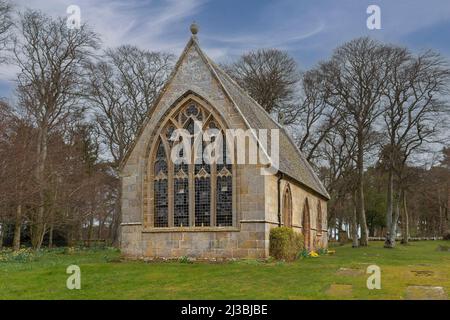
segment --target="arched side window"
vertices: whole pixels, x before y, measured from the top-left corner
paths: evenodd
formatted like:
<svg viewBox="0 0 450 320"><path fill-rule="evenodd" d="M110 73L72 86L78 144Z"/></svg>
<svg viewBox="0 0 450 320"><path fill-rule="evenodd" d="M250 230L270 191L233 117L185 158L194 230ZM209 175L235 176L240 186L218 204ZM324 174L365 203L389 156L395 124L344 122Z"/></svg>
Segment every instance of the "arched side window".
<svg viewBox="0 0 450 320"><path fill-rule="evenodd" d="M154 157L155 164L153 168L153 192L154 203L153 218L153 227L224 227L233 225L233 168L231 163L227 163L227 150L225 140L225 130L213 114L197 103L188 103L166 121L162 126L157 143L157 150ZM185 154L181 151L178 156L187 160L180 163L171 162L172 147L183 141L183 137L178 137L178 141L172 141L172 133L177 129L185 129L184 133L190 140L191 149ZM212 160L204 158L206 145L212 142L221 142L223 153ZM217 132L210 141L203 141L203 133L207 129L214 129L213 132ZM164 171L158 168L164 166Z"/></svg>
<svg viewBox="0 0 450 320"><path fill-rule="evenodd" d="M168 227L168 172L167 155L163 144L160 140L158 147L155 159L154 170L155 175L154 178L154 195L155 199L154 204L155 204L154 209L154 221L155 227Z"/></svg>
<svg viewBox="0 0 450 320"><path fill-rule="evenodd" d="M284 226L288 227L292 227L292 197L290 188L288 183L285 189L285 190L283 194L283 222Z"/></svg>
<svg viewBox="0 0 450 320"><path fill-rule="evenodd" d="M305 248L310 249L311 247L310 225L310 213L308 200L306 197L303 209L302 220L302 230L304 237Z"/></svg>
<svg viewBox="0 0 450 320"><path fill-rule="evenodd" d="M321 203L319 199L317 209L317 232L319 235L322 234L323 224L323 216L321 207Z"/></svg>

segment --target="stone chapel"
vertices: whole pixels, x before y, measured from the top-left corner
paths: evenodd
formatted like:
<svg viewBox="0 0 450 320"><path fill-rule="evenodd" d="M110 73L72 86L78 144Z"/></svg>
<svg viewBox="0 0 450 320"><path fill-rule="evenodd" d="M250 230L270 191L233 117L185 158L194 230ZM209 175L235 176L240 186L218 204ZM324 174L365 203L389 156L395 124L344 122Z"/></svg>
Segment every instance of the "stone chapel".
<svg viewBox="0 0 450 320"><path fill-rule="evenodd" d="M122 193L121 249L124 255L130 257L166 258L191 257L202 259L255 258L267 258L269 254L269 232L272 227L287 226L304 235L306 247L311 250L327 246L327 203L329 196L323 185L289 135L271 116L201 50L197 37L198 28L194 23L191 27L192 35L181 55L172 73L153 106L149 106L149 113L121 167ZM260 174L260 164L211 163L173 163L170 156L173 143L170 138L174 130L182 128L193 134L195 126L200 123L205 128L215 128L222 132L228 129L279 129L279 169L272 175Z"/></svg>

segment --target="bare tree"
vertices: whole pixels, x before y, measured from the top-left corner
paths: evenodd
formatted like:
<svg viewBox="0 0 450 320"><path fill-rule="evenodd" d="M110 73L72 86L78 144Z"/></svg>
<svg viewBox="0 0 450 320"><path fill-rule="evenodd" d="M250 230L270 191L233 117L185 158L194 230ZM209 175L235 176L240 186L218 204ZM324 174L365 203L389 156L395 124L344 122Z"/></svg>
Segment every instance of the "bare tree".
<svg viewBox="0 0 450 320"><path fill-rule="evenodd" d="M114 161L114 166L117 168L133 141L137 132L147 115L149 109L157 97L169 74L172 67L173 59L172 55L160 52L152 52L131 46L123 46L107 50L102 60L95 64L90 65L89 81L87 98L93 107L105 142Z"/></svg>
<svg viewBox="0 0 450 320"><path fill-rule="evenodd" d="M18 250L20 246L21 229L24 218L27 205L34 204L36 192L35 184L32 178L32 174L35 167L35 141L36 132L27 119L18 117L7 104L1 102L0 121L0 195L0 205L3 209L0 213L0 221L9 221L10 224L14 224L14 231L13 246L14 250Z"/></svg>
<svg viewBox="0 0 450 320"><path fill-rule="evenodd" d="M345 126L338 124L331 128L329 134L325 135L323 143L319 146L319 152L321 156L322 167L321 174L322 179L325 183L327 189L331 196L331 200L329 204L329 219L334 219L334 223L337 229L341 230L343 224L351 225L351 235L354 247L358 247L358 220L356 214L356 201L355 197L356 189L354 182L356 172L355 168L356 140L354 136L348 134ZM347 211L351 212L350 216Z"/></svg>
<svg viewBox="0 0 450 320"><path fill-rule="evenodd" d="M286 52L275 49L260 49L243 55L233 64L223 67L268 113L277 112L281 122L286 123L283 118L285 112L295 107L292 104L298 85L300 79L297 64L293 58Z"/></svg>
<svg viewBox="0 0 450 320"><path fill-rule="evenodd" d="M331 105L327 104L325 98L326 94L324 76L321 69L315 69L301 74L294 59L288 53L274 49L260 49L243 55L233 64L223 66L226 71L269 113L277 117L278 121L287 127L293 135L299 147L305 154L308 161L312 161L317 155L317 149L333 126L338 122L337 113Z"/></svg>
<svg viewBox="0 0 450 320"><path fill-rule="evenodd" d="M131 46L123 46L107 50L102 60L95 64L90 64L89 80L86 97L92 106L96 116L103 142L107 147L113 159L112 168L117 170L125 155L135 138L137 133L148 113L149 109L155 101L168 77L173 65L173 55L161 52L152 52ZM113 236L114 242L118 240L120 220L120 187L119 190L113 225Z"/></svg>
<svg viewBox="0 0 450 320"><path fill-rule="evenodd" d="M301 83L302 91L302 96L298 98L299 102L294 112L288 114L290 118L287 123L292 123L291 125L293 134L301 151L305 154L308 161L314 160L319 156L318 151L319 147L334 128L338 125L341 120L338 111L334 106L327 103L327 99L328 91L326 85L326 68L318 67L307 72L302 75Z"/></svg>
<svg viewBox="0 0 450 320"><path fill-rule="evenodd" d="M37 139L37 162L35 175L40 191L40 203L33 227L32 242L34 248L40 248L46 229L45 217L46 209L45 195L46 191L45 171L47 162L47 152L49 135L53 130L72 117L83 111L79 98L81 94L81 85L84 74L83 68L90 56L93 49L97 48L98 38L85 24L77 29L68 29L64 18L53 19L38 11L26 10L20 17L18 28L19 35L15 38L14 49L15 64L21 69L17 80L20 105L28 112L38 130Z"/></svg>
<svg viewBox="0 0 450 320"><path fill-rule="evenodd" d="M328 95L327 102L336 108L350 135L356 137L356 168L357 172L356 181L357 188L356 197L357 213L360 221L361 235L360 245L365 247L368 243L368 230L366 220L364 197L364 174L365 152L373 136L373 125L382 112L381 101L389 67L386 63L386 51L383 45L368 38L359 38L343 45L336 49L330 61L321 65L327 72L327 85Z"/></svg>
<svg viewBox="0 0 450 320"><path fill-rule="evenodd" d="M410 159L411 155L436 133L440 115L446 108L442 98L445 94L450 77L450 70L444 59L438 54L428 51L415 57L405 48L388 47L389 74L384 92L387 106L383 114L388 141L383 150L385 163L388 171L387 206L386 220L388 229L386 236L385 247L391 248L395 246L396 230L401 207L404 213L403 222L407 223L406 196L404 185L406 163ZM408 242L408 230L405 228L404 243ZM398 190L394 190L394 177L397 177Z"/></svg>
<svg viewBox="0 0 450 320"><path fill-rule="evenodd" d="M12 36L11 31L13 25L12 12L13 6L9 1L5 0L0 0L0 63L4 63L7 57L3 55L3 51L7 48L10 42Z"/></svg>

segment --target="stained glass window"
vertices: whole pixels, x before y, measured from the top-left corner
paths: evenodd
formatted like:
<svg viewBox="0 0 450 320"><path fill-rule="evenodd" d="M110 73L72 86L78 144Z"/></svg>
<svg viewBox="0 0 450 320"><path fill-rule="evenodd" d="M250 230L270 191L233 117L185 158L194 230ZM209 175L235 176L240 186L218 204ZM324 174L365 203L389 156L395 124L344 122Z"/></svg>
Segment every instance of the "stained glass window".
<svg viewBox="0 0 450 320"><path fill-rule="evenodd" d="M167 164L167 160L165 151L164 146L160 141L156 156L154 168L155 175L154 188L154 200L155 208L154 223L155 227L168 227L168 193Z"/></svg>
<svg viewBox="0 0 450 320"><path fill-rule="evenodd" d="M195 183L195 225L198 226L210 226L211 208L211 165L205 163L205 161L203 158L202 153L199 154L200 158L198 162L194 165Z"/></svg>
<svg viewBox="0 0 450 320"><path fill-rule="evenodd" d="M189 171L188 164L182 163L174 166L174 226L179 227L185 227L189 226L189 184L188 175ZM182 151L181 152L181 156L183 156Z"/></svg>
<svg viewBox="0 0 450 320"><path fill-rule="evenodd" d="M214 117L205 109L196 104L189 104L164 125L158 145L153 168L154 180L154 227L169 227L169 221L173 221L170 226L177 227L206 227L211 226L211 221L215 221L215 227L233 226L232 204L233 184L232 164L226 163L227 157L227 150L225 146L225 137L221 130L223 147L218 163L209 163L203 159L203 152L206 146L206 142L201 143L201 135L194 137L196 130L195 126L204 119L209 119L206 127L223 130ZM171 133L178 127L185 128L191 134L192 163L174 164L168 167L168 159L175 142L170 141ZM214 191L215 201L210 201ZM169 206L169 195L174 195L170 197L172 202ZM198 144L194 150L194 141ZM215 141L216 137L212 137L211 141ZM212 155L215 158L215 148ZM179 156L183 157L182 150ZM165 145L169 147L166 151Z"/></svg>
<svg viewBox="0 0 450 320"><path fill-rule="evenodd" d="M186 110L186 115L189 116L196 116L199 112L198 113L198 108L194 105L190 105Z"/></svg>
<svg viewBox="0 0 450 320"><path fill-rule="evenodd" d="M223 226L232 226L232 166L226 162L227 156L227 148L225 139L222 133L222 148L223 154L221 159L219 159L217 166L217 173L216 196L216 225L220 227Z"/></svg>

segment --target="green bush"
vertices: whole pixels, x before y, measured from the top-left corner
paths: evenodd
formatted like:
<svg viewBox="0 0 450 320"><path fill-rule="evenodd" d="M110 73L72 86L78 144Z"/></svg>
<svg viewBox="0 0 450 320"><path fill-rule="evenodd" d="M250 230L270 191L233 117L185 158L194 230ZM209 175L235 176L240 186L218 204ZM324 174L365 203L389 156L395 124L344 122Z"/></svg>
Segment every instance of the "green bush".
<svg viewBox="0 0 450 320"><path fill-rule="evenodd" d="M443 240L450 240L450 232L446 232L443 237Z"/></svg>
<svg viewBox="0 0 450 320"><path fill-rule="evenodd" d="M300 251L302 251L304 247L303 237L301 234L294 232L292 228L284 227L277 227L270 230L270 247L269 252L271 256L278 260L282 260L291 261L295 260L298 256Z"/></svg>

